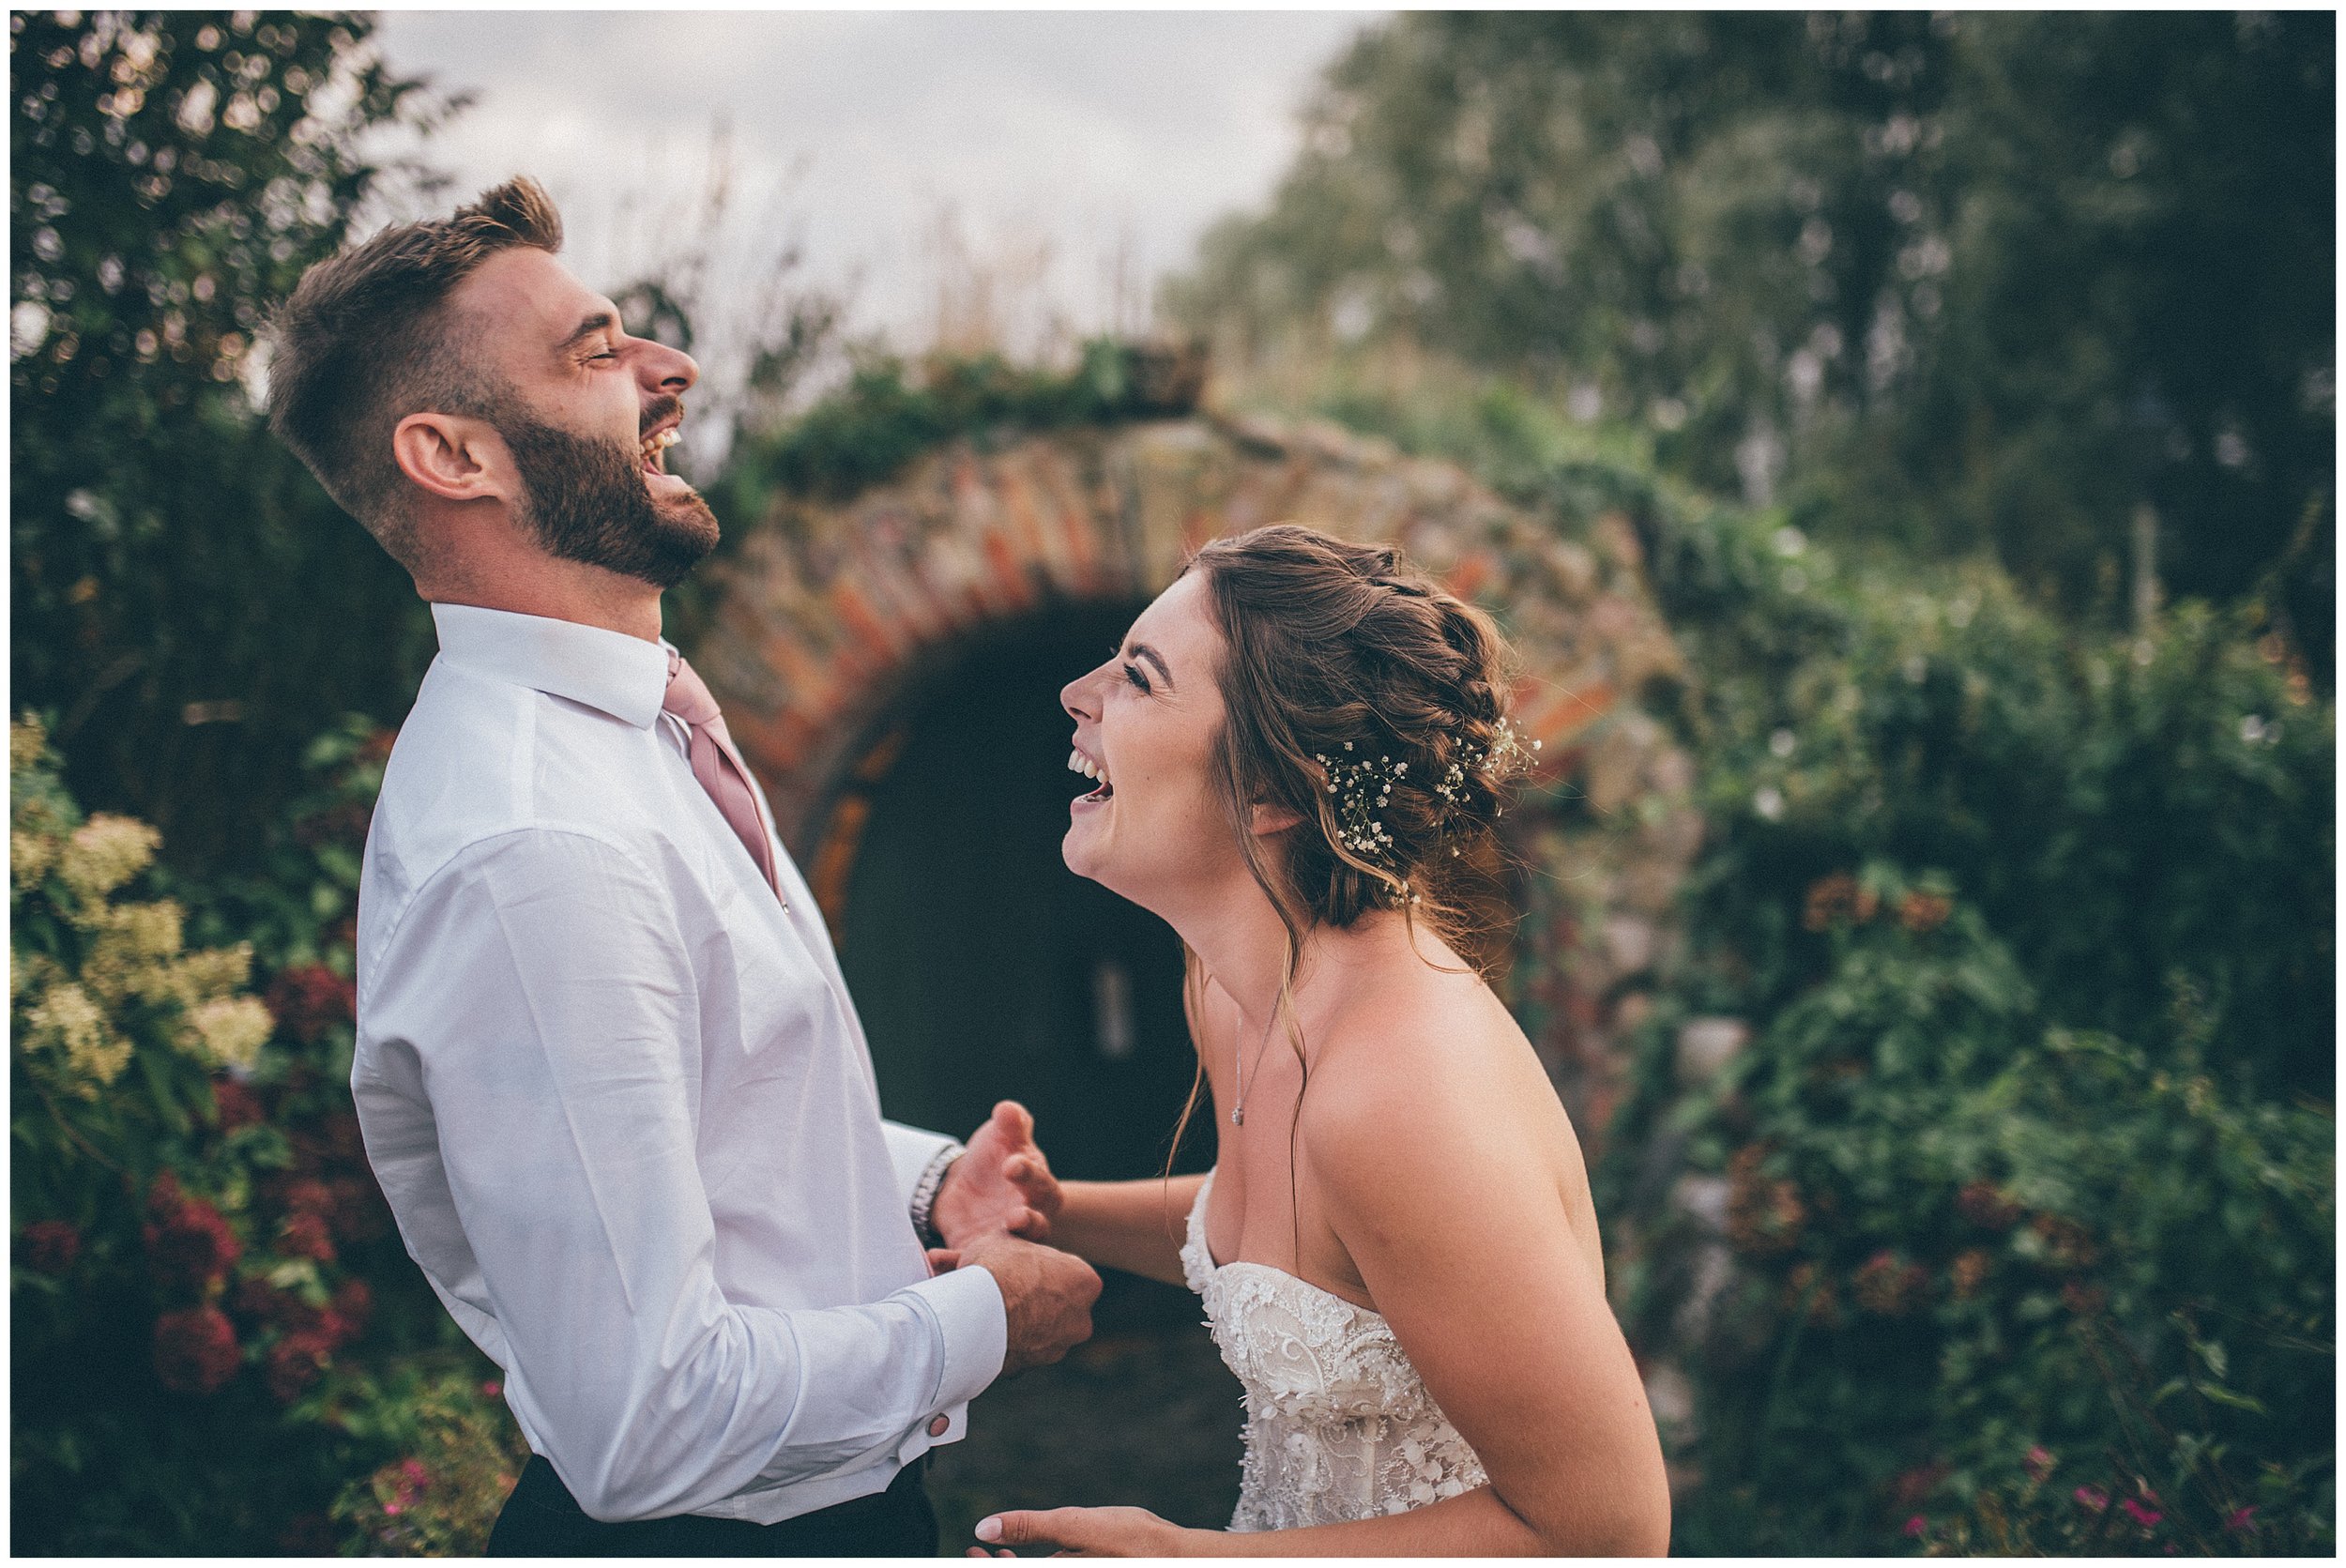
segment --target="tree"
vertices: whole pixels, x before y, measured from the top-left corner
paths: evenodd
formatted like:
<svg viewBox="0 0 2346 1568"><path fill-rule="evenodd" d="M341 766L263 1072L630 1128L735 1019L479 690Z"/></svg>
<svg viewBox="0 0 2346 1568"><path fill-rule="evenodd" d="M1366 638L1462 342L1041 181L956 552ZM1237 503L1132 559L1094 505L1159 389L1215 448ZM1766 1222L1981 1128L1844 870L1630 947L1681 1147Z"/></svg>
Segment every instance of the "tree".
<svg viewBox="0 0 2346 1568"><path fill-rule="evenodd" d="M1209 236L1198 269L1168 286L1167 305L1241 373L1282 358L1341 363L1425 352L1521 382L1577 413L1642 425L1665 466L1705 486L1787 504L1811 532L1952 554L1988 548L2037 592L2078 612L2118 613L2140 506L2157 518L2155 567L2172 593L2262 599L2316 671L2327 669L2331 634L2334 23L2327 15L1423 14L1371 31L1333 69L1307 116L1306 145L1265 214L1228 220Z"/></svg>
<svg viewBox="0 0 2346 1568"><path fill-rule="evenodd" d="M302 747L344 709L395 718L431 654L430 623L397 569L267 432L245 384L262 374L254 335L306 266L342 246L364 200L385 178L417 175L360 151L362 134L394 123L423 125L452 105L386 73L372 53L366 19L256 13L38 13L11 12L13 663L18 704L51 714L75 791L94 806L155 821L183 865L249 860L266 819L296 787Z"/></svg>

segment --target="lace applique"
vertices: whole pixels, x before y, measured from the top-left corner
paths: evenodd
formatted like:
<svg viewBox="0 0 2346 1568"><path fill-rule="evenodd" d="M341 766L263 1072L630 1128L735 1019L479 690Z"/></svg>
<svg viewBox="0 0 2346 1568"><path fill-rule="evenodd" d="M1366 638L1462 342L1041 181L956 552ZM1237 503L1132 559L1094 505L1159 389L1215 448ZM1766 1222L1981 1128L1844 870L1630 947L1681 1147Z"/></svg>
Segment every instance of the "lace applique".
<svg viewBox="0 0 2346 1568"><path fill-rule="evenodd" d="M1241 1498L1230 1527L1234 1531L1285 1529L1394 1514L1463 1493L1487 1481L1480 1461L1436 1405L1383 1317L1282 1271L1254 1263L1213 1264L1205 1239L1205 1210L1213 1177L1208 1175L1192 1208L1181 1256L1186 1280L1204 1301L1208 1321L1223 1358L1242 1384L1247 1419Z"/></svg>

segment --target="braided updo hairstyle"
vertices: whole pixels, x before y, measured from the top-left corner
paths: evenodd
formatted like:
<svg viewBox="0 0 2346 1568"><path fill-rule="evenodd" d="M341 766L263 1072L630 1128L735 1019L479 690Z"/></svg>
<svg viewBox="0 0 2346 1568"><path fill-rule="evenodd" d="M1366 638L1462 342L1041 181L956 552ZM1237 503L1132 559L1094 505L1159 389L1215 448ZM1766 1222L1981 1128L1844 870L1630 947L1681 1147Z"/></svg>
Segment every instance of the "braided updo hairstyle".
<svg viewBox="0 0 2346 1568"><path fill-rule="evenodd" d="M1185 569L1200 574L1226 648L1217 681L1226 712L1214 760L1217 786L1251 870L1288 929L1291 977L1306 932L1318 924L1346 929L1373 908L1395 908L1430 926L1485 980L1498 978L1512 925L1501 887L1500 817L1506 780L1526 759L1506 722L1509 650L1489 616L1447 592L1389 545L1352 543L1301 525L1278 525L1209 542ZM1261 856L1246 824L1252 802L1289 809L1302 820L1286 838L1284 863Z"/></svg>

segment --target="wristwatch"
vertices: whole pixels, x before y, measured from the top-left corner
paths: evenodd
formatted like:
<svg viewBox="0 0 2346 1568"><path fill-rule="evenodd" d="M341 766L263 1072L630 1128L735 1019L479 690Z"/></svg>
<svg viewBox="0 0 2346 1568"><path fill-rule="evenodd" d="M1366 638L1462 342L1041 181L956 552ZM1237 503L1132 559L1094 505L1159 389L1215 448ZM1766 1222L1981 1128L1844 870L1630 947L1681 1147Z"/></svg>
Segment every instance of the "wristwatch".
<svg viewBox="0 0 2346 1568"><path fill-rule="evenodd" d="M909 1213L915 1231L925 1246L940 1247L945 1244L941 1234L935 1228L932 1212L935 1201L949 1169L967 1150L960 1142L949 1140L926 1165L914 1187L909 1203Z"/></svg>

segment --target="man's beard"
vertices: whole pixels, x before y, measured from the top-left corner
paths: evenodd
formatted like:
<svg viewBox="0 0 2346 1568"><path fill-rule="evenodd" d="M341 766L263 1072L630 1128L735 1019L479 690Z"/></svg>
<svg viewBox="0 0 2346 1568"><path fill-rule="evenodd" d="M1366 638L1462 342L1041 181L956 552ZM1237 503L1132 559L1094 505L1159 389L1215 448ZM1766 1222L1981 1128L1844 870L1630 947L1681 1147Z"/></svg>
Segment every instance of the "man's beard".
<svg viewBox="0 0 2346 1568"><path fill-rule="evenodd" d="M648 491L638 449L541 423L509 407L494 421L512 456L527 494L522 520L548 554L636 578L663 590L676 586L718 543L720 526L703 498L692 492L663 506Z"/></svg>

